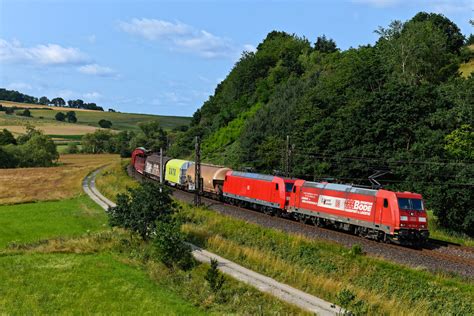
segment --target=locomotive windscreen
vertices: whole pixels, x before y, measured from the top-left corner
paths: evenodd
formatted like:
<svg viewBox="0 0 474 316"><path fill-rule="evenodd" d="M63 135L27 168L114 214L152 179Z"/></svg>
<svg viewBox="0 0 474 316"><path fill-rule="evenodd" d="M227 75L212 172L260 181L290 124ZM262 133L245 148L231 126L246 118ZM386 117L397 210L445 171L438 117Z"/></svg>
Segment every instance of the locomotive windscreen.
<svg viewBox="0 0 474 316"><path fill-rule="evenodd" d="M398 200L399 208L405 210L413 210L422 211L423 209L423 203L421 199L397 198L399 199Z"/></svg>

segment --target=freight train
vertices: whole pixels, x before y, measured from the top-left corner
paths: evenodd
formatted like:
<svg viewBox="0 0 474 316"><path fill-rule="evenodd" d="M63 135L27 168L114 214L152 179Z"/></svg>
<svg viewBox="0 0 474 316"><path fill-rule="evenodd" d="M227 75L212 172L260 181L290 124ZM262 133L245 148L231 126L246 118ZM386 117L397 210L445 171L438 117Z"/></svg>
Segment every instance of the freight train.
<svg viewBox="0 0 474 316"><path fill-rule="evenodd" d="M229 168L207 164L201 164L201 182L203 194L226 203L260 211L266 214L292 218L300 221L322 227L330 227L346 231L366 238L406 245L417 245L425 242L429 236L427 215L421 194L406 192L395 192L383 189L370 189L362 187L324 182L315 182L254 173L234 171ZM163 175L163 181L168 185L187 191L194 191L196 187L194 162L166 157L161 158L158 154L150 153L145 148L137 148L132 152L131 166L137 172L153 180L160 180Z"/></svg>

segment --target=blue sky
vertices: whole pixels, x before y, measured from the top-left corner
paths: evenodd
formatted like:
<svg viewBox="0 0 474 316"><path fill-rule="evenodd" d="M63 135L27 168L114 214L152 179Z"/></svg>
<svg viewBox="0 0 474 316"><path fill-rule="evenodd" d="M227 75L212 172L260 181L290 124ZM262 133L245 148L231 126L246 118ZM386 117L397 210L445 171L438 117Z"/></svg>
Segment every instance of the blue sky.
<svg viewBox="0 0 474 316"><path fill-rule="evenodd" d="M407 20L420 11L443 13L460 27L465 35L474 31L467 21L473 18L474 0L416 0L278 1L143 1L81 0L48 1L0 0L0 87L16 90L39 97L45 95L50 98L61 96L67 100L79 98L125 112L149 113L167 115L192 115L213 92L218 82L225 78L243 50L253 50L271 30L280 30L306 37L312 42L322 33L334 39L339 47L343 49L376 42L376 35L372 32L379 26L386 26L394 19Z"/></svg>

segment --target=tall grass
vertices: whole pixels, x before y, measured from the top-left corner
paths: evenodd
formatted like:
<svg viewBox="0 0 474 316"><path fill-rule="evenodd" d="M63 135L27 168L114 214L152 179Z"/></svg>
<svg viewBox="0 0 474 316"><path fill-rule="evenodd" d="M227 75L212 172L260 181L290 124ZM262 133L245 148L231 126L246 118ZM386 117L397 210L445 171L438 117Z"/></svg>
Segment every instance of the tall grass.
<svg viewBox="0 0 474 316"><path fill-rule="evenodd" d="M341 246L329 242L319 241L263 227L227 217L202 208L194 208L182 203L182 216L188 219L183 228L191 240L222 256L239 263L247 267L325 299L334 302L338 293L346 289L354 293L358 299L363 300L367 314L419 314L423 315L442 314L472 314L474 310L474 284L458 277L440 273L434 274L423 270L410 268L379 259L358 254Z"/></svg>

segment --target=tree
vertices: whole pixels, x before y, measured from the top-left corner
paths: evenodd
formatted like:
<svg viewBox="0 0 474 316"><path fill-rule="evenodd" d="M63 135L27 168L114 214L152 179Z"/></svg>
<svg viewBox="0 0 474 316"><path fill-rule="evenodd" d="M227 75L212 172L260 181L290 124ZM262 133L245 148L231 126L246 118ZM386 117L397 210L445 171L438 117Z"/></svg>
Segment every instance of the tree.
<svg viewBox="0 0 474 316"><path fill-rule="evenodd" d="M66 114L66 118L69 123L76 123L77 121L76 115L74 111L68 111Z"/></svg>
<svg viewBox="0 0 474 316"><path fill-rule="evenodd" d="M76 143L72 142L68 143L66 150L66 153L71 154L75 154L79 152L79 149Z"/></svg>
<svg viewBox="0 0 474 316"><path fill-rule="evenodd" d="M50 100L45 96L41 96L43 97L40 97L39 102L39 104L45 105L49 105L50 104Z"/></svg>
<svg viewBox="0 0 474 316"><path fill-rule="evenodd" d="M34 126L27 123L26 128L26 133L22 135L20 135L17 139L17 143L20 145L27 143L33 136L41 135L42 133L41 131L37 130Z"/></svg>
<svg viewBox="0 0 474 316"><path fill-rule="evenodd" d="M10 145L6 146L0 147L0 169L7 168L15 168L18 164L17 155L13 154L16 146Z"/></svg>
<svg viewBox="0 0 474 316"><path fill-rule="evenodd" d="M323 53L329 53L336 52L338 49L334 40L326 38L326 37L327 36L323 35L320 37L318 37L316 43L315 41L314 49Z"/></svg>
<svg viewBox="0 0 474 316"><path fill-rule="evenodd" d="M93 133L89 133L84 135L81 140L82 146L82 151L86 153L116 153L115 143L112 141L114 136L109 131L105 130L97 130Z"/></svg>
<svg viewBox="0 0 474 316"><path fill-rule="evenodd" d="M112 124L112 122L108 120L102 119L98 122L98 123L100 127L105 128L111 128Z"/></svg>
<svg viewBox="0 0 474 316"><path fill-rule="evenodd" d="M48 136L40 134L35 134L23 145L19 146L18 150L19 156L19 167L45 167L52 166L54 162L60 157L57 151L56 146L52 140Z"/></svg>
<svg viewBox="0 0 474 316"><path fill-rule="evenodd" d="M455 53L459 53L460 50L464 43L465 38L458 26L450 20L441 14L433 13L420 12L414 16L408 23L429 22L441 31L445 36L445 41L448 51Z"/></svg>
<svg viewBox="0 0 474 316"><path fill-rule="evenodd" d="M56 98L55 98L51 100L51 104L53 104L55 106L65 106L66 103L65 102L63 98L59 97L58 97Z"/></svg>
<svg viewBox="0 0 474 316"><path fill-rule="evenodd" d="M11 107L6 107L5 110L5 114L10 115L14 114L14 109Z"/></svg>
<svg viewBox="0 0 474 316"><path fill-rule="evenodd" d="M176 207L170 195L170 189L160 184L152 182L153 183L145 183L134 189L128 189L127 193L117 195L117 206L109 210L109 222L111 226L118 226L129 230L140 235L143 240L149 240L156 231L157 222L171 222L171 216L175 211Z"/></svg>
<svg viewBox="0 0 474 316"><path fill-rule="evenodd" d="M58 121L65 121L66 117L67 116L63 113L61 112L57 112L59 113L56 113L55 118Z"/></svg>
<svg viewBox="0 0 474 316"><path fill-rule="evenodd" d="M17 144L16 140L13 135L9 130L5 129L4 128L1 132L0 130L0 146L2 146L10 144L16 145Z"/></svg>

